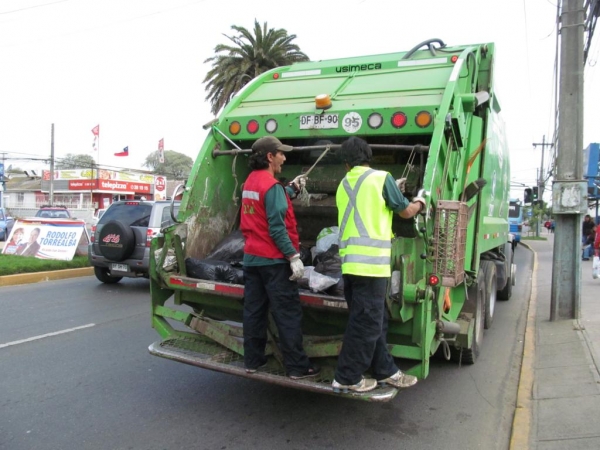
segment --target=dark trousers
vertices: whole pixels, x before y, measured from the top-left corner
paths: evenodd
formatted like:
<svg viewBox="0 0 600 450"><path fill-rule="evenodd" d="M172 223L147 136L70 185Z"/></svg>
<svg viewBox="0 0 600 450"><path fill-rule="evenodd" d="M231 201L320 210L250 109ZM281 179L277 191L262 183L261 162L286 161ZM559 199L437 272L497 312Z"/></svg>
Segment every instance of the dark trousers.
<svg viewBox="0 0 600 450"><path fill-rule="evenodd" d="M299 375L305 373L309 366L309 360L303 348L303 337L301 327L302 313L297 282L288 280L292 273L288 264L272 264L274 265L244 267L245 294L244 299L243 329L244 339L244 362L246 367L254 369L266 362L265 349L267 340L268 310L270 309L279 333L279 346L281 350L288 375Z"/></svg>
<svg viewBox="0 0 600 450"><path fill-rule="evenodd" d="M343 340L343 345L338 360L335 380L344 385L356 384L361 380L363 373L370 368L375 379L381 380L395 374L398 370L388 350L386 341L388 322L385 300L388 278L367 277L351 275L343 275L344 283L344 293L349 311L349 318Z"/></svg>

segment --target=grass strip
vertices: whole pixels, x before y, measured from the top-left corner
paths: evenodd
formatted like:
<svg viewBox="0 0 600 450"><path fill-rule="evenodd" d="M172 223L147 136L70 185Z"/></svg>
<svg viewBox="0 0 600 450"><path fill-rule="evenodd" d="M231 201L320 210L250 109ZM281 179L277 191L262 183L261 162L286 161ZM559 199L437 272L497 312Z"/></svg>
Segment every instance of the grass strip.
<svg viewBox="0 0 600 450"><path fill-rule="evenodd" d="M27 257L11 255L0 255L0 276L48 271L88 267L90 266L87 256L76 256L70 261L40 259L33 257Z"/></svg>

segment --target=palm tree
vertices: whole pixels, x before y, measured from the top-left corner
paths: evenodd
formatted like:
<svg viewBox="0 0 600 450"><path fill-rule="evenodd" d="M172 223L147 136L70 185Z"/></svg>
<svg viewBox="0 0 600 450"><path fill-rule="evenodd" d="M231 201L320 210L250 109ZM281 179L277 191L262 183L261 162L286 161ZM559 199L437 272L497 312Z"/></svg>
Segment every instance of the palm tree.
<svg viewBox="0 0 600 450"><path fill-rule="evenodd" d="M211 104L211 111L216 115L219 110L231 100L232 96L236 93L247 83L255 77L273 68L309 60L308 56L299 50L298 45L292 43L296 35L289 35L285 29L267 28L267 21L261 27L255 18L253 34L244 27L234 25L230 27L237 32L237 36L224 35L235 45L218 44L215 48L216 55L205 60L205 62L212 62L212 68L207 74L204 80L208 94L206 98Z"/></svg>

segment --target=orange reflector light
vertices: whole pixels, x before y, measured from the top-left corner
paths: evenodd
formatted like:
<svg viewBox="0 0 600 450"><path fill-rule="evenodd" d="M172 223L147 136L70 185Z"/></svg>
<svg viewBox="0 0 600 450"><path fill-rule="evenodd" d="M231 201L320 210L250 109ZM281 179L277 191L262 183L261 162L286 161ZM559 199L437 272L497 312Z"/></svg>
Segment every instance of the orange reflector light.
<svg viewBox="0 0 600 450"><path fill-rule="evenodd" d="M239 134L239 133L241 130L241 126L239 122L235 121L230 124L229 129L230 134L235 135Z"/></svg>
<svg viewBox="0 0 600 450"><path fill-rule="evenodd" d="M415 123L421 128L424 128L430 125L432 121L432 117L430 113L426 111L422 111L417 114L417 115L415 119Z"/></svg>
<svg viewBox="0 0 600 450"><path fill-rule="evenodd" d="M315 97L315 101L316 109L326 110L330 108L331 108L332 104L329 94L321 94Z"/></svg>
<svg viewBox="0 0 600 450"><path fill-rule="evenodd" d="M392 126L396 128L401 128L406 125L407 121L407 118L405 114L401 112L397 112L392 115L391 122Z"/></svg>
<svg viewBox="0 0 600 450"><path fill-rule="evenodd" d="M274 73L273 75L273 79L277 80L279 77L280 76L279 73Z"/></svg>
<svg viewBox="0 0 600 450"><path fill-rule="evenodd" d="M439 277L436 275L430 275L428 279L428 284L432 286L437 286L439 283Z"/></svg>
<svg viewBox="0 0 600 450"><path fill-rule="evenodd" d="M259 127L259 125L257 121L253 119L249 121L247 125L247 130L250 134L254 134L258 131Z"/></svg>
<svg viewBox="0 0 600 450"><path fill-rule="evenodd" d="M382 125L383 121L383 117L378 113L372 113L368 118L368 124L370 128L374 129L378 129Z"/></svg>
<svg viewBox="0 0 600 450"><path fill-rule="evenodd" d="M451 58L451 62L454 63L456 63L457 59L458 61L458 57L457 55L453 55Z"/></svg>

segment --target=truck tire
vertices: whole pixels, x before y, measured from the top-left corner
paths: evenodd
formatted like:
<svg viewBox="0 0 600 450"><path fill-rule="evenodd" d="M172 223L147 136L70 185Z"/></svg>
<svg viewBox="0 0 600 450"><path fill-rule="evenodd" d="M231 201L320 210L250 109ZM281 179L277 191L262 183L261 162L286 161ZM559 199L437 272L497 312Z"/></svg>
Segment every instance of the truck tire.
<svg viewBox="0 0 600 450"><path fill-rule="evenodd" d="M121 277L115 277L111 276L108 269L103 267L99 267L95 266L94 269L94 273L97 279L103 283L108 284L113 284L118 282L123 278Z"/></svg>
<svg viewBox="0 0 600 450"><path fill-rule="evenodd" d="M506 268L507 278L506 285L502 290L498 291L498 300L509 300L512 294L513 279L512 268L513 263L514 259L514 254L512 244L506 243L504 247L505 256L507 264L507 270Z"/></svg>
<svg viewBox="0 0 600 450"><path fill-rule="evenodd" d="M485 281L481 270L477 279L477 283L469 289L469 295L476 295L475 308L473 318L474 322L474 333L470 347L462 349L462 353L461 362L465 364L474 364L479 356L483 340L484 325L485 317Z"/></svg>
<svg viewBox="0 0 600 450"><path fill-rule="evenodd" d="M493 321L497 295L497 283L496 266L493 261L483 260L480 265L480 271L483 271L483 275L485 282L485 311L484 328L487 329L491 328Z"/></svg>

